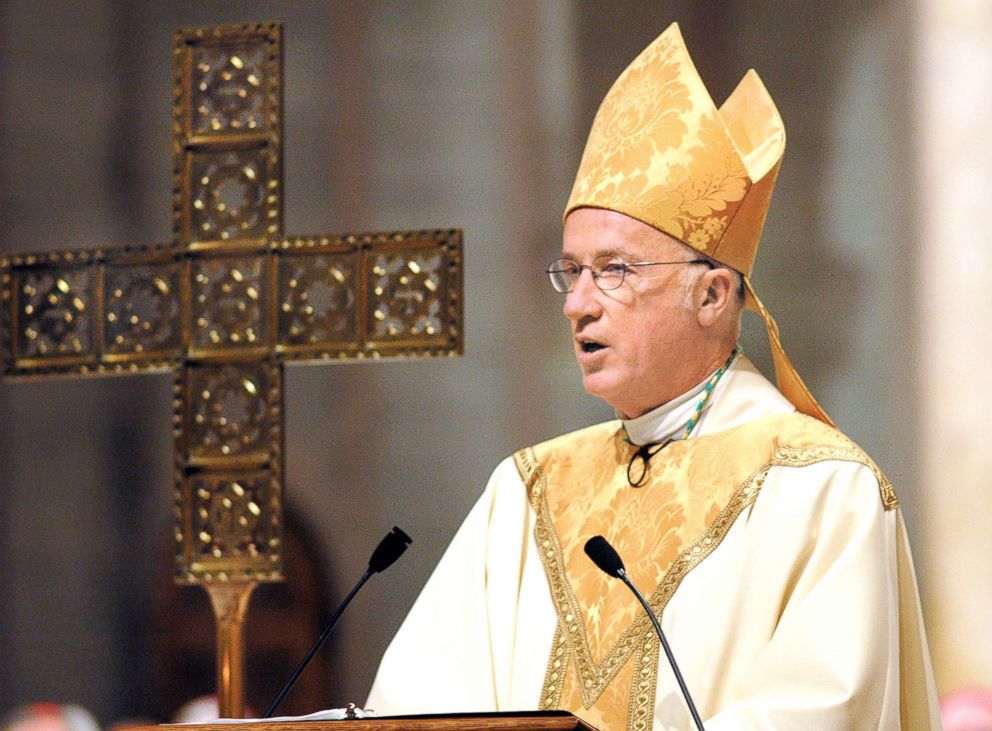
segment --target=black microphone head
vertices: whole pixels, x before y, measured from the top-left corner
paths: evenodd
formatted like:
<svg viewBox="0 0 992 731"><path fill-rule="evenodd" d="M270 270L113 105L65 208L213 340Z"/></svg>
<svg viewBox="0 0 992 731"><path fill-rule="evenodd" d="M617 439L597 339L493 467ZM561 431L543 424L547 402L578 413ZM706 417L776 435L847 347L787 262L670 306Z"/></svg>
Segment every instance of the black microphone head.
<svg viewBox="0 0 992 731"><path fill-rule="evenodd" d="M619 578L625 570L623 562L619 555L606 539L600 534L589 539L586 543L584 549L586 553L595 564L604 572L612 577Z"/></svg>
<svg viewBox="0 0 992 731"><path fill-rule="evenodd" d="M410 537L398 527L394 526L391 532L382 539L374 551L369 561L369 569L373 574L383 571L395 562L412 542Z"/></svg>

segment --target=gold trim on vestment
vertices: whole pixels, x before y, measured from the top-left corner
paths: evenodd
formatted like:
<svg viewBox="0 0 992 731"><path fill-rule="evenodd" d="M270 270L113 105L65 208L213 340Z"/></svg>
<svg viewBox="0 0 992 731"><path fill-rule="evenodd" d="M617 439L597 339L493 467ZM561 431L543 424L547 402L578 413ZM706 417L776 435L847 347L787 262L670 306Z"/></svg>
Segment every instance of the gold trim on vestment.
<svg viewBox="0 0 992 731"><path fill-rule="evenodd" d="M584 710L590 710L628 663L632 663L625 727L631 731L645 731L652 726L657 689L659 646L648 617L639 611L599 663L594 662L582 607L565 570L564 553L548 502L547 476L533 447L516 452L514 460L536 514L534 535L558 619L540 701L540 709L561 708L569 666L575 667L575 680ZM743 438L737 444L751 444L748 433L757 432L756 455L763 451L762 438L787 432L801 441L811 436L804 431L810 422L817 424L811 437L842 442L843 446L774 444L770 457L743 480L699 536L684 546L666 570L647 601L659 617L683 579L719 545L742 512L755 502L770 469L774 467L803 467L827 460L853 462L869 467L878 480L881 502L886 511L899 505L891 484L868 457L846 437L808 417L792 414L761 421L757 429L748 430L748 425L731 431ZM615 444L621 437L615 423L594 426L606 439L601 441L605 459L624 459ZM679 445L685 450L721 435L713 435ZM552 443L564 446L571 434ZM581 708L565 708L582 716ZM544 459L550 460L555 452L548 452ZM788 428L778 429L779 421Z"/></svg>
<svg viewBox="0 0 992 731"><path fill-rule="evenodd" d="M650 633L644 632L633 657L634 673L628 708L628 729L635 731L643 731L653 728L653 714L657 690L660 643L652 626Z"/></svg>
<svg viewBox="0 0 992 731"><path fill-rule="evenodd" d="M776 453L778 463L770 466L782 466L801 467L828 460L855 462L864 465L870 469L878 482L880 497L883 507L887 511L899 507L899 502L893 486L871 458L845 436L841 434L850 444L849 448L824 447L802 448L796 448L788 446L780 446Z"/></svg>
<svg viewBox="0 0 992 731"><path fill-rule="evenodd" d="M552 644L551 654L546 671L543 689L537 710L552 710L558 707L563 688L565 675L569 660L567 652L567 639L562 625L559 621L556 626Z"/></svg>

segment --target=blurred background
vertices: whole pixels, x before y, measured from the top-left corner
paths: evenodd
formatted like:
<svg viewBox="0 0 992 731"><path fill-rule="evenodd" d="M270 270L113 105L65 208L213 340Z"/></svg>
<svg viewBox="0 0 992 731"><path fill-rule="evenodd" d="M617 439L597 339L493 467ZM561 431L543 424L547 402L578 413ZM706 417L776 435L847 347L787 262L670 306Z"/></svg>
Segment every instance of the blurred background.
<svg viewBox="0 0 992 731"><path fill-rule="evenodd" d="M635 2L169 2L4 0L0 5L0 253L167 242L171 231L171 34L176 27L270 19L284 21L284 124L285 230L290 235L459 226L465 231L466 352L463 359L286 367L287 584L258 591L250 612L249 703L259 714L364 566L372 547L394 523L414 536L403 562L365 589L282 712L300 713L364 700L380 655L496 463L521 447L612 416L608 409L583 392L560 305L542 270L560 249L560 217L597 103L628 62L675 19L714 98L721 103L749 67L756 67L779 106L790 140L754 274L755 287L780 324L785 347L828 413L872 455L896 486L909 527L940 690L992 683L992 586L984 559L992 550L992 449L988 445L984 365L992 358L987 272L992 271L992 237L987 221L992 155L987 129L992 103L992 4L980 0ZM36 699L80 703L107 725L130 719L166 720L182 702L213 687L212 618L202 590L171 586L171 377L143 376L0 384L0 712ZM763 332L748 321L744 349L760 366L768 363Z"/></svg>

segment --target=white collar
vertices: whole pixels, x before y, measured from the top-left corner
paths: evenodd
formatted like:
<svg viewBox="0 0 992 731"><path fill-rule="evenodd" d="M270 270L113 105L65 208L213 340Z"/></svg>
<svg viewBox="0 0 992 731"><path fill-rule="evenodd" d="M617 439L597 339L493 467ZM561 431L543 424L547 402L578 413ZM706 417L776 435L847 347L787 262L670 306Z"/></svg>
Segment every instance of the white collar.
<svg viewBox="0 0 992 731"><path fill-rule="evenodd" d="M718 382L692 436L721 431L770 414L794 411L795 407L764 377L746 357L738 355ZM678 437L690 418L710 376L678 397L636 418L622 421L629 439L635 446Z"/></svg>

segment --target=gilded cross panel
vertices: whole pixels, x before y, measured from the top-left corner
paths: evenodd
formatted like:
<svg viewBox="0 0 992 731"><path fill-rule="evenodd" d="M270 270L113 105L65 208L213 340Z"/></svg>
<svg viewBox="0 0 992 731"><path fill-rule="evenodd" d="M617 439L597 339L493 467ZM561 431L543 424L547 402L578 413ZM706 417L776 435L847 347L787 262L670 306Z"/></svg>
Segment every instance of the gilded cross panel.
<svg viewBox="0 0 992 731"><path fill-rule="evenodd" d="M167 245L110 247L0 256L0 365L5 378L106 375L154 370L173 372L176 580L207 585L217 608L222 711L236 715L240 708L240 619L253 583L282 578L281 535L284 420L283 371L285 361L331 361L459 355L462 350L462 240L458 229L285 237L282 228L282 31L278 22L180 30L174 35L172 132L173 238Z"/></svg>

